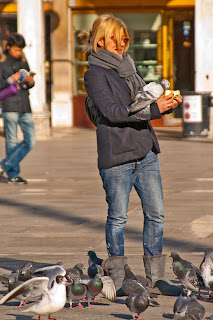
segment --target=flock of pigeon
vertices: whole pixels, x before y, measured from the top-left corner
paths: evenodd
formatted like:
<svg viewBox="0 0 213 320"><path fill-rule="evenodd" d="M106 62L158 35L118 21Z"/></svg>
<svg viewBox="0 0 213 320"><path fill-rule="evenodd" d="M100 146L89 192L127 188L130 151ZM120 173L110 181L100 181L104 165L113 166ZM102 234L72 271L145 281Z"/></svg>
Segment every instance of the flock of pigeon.
<svg viewBox="0 0 213 320"><path fill-rule="evenodd" d="M88 308L92 308L91 301L95 301L97 295L100 293L106 297L109 301L115 301L116 297L116 289L113 281L111 277L107 275L102 267L103 260L97 257L95 251L89 251L89 266L86 274L83 273L84 266L80 263L71 268L65 270L62 263L41 268L34 271L32 263L27 263L22 267L8 274L0 275L0 282L8 287L8 292L0 301L1 305L14 298L20 301L19 307L26 304L29 299L36 303L21 312L31 312L38 315L38 320L40 320L42 315L48 315L48 319L52 319L50 315L62 309L68 300L71 309L73 309L73 303L77 303L79 307L83 308L81 301L87 301ZM182 259L176 252L171 252L173 271L185 289L181 295L175 301L173 310L174 314L174 319L190 319L199 320L203 319L205 313L205 309L198 301L201 290L208 290L209 296L209 300L213 298L213 250L206 250L204 257L199 269L190 262ZM127 263L124 268L125 276L123 281L122 288L126 295L125 303L132 314L133 318L141 320L140 314L146 310L149 305L158 306L158 302L154 299L158 296L150 292L144 283L146 283L145 278L134 275ZM192 293L193 292L198 292L198 298ZM212 315L209 319L213 319Z"/></svg>

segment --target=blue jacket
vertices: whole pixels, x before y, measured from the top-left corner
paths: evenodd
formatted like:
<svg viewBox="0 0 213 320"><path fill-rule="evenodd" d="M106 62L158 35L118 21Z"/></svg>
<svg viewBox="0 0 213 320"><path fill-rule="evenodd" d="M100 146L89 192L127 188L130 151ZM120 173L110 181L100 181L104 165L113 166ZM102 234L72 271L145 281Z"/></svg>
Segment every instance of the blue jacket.
<svg viewBox="0 0 213 320"><path fill-rule="evenodd" d="M123 78L122 79L114 69L107 69L97 66L92 66L85 72L84 79L85 87L88 95L100 111L102 115L98 120L97 127L98 169L106 169L121 164L133 161L142 158L152 149L156 154L160 152L159 144L151 124L149 120L142 120L133 115L128 117L128 111L126 108L132 100L130 91L126 82ZM151 115L150 119L159 119L161 116L159 109L156 103L152 103L150 108L151 112Z"/></svg>

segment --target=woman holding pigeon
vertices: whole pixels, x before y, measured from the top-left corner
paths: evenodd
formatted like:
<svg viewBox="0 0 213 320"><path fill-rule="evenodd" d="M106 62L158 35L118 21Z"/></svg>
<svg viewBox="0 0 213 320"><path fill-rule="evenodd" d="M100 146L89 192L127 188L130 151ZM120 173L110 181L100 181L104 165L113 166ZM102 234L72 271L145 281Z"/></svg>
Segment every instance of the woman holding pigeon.
<svg viewBox="0 0 213 320"><path fill-rule="evenodd" d="M137 93L146 85L137 71L133 61L127 53L130 40L126 25L119 19L111 15L104 14L100 16L95 20L91 31L83 30L79 35L85 42L84 52L90 53L88 60L89 68L85 74L85 87L88 95L100 112L97 124L98 168L102 179L108 205L108 215L106 225L106 241L109 258L104 263L105 268L109 271L113 279L117 279L116 287L117 293L121 293L121 288L126 260L124 256L124 228L127 221L127 213L130 193L133 186L141 199L144 217L143 241L145 270L150 287L156 286L157 281L164 278L165 264L165 255L162 255L163 241L163 226L164 212L163 195L158 157L160 150L157 139L151 124L149 120L161 118L163 114L173 111L182 101L181 95L174 99L170 93L167 97L163 94L154 102L141 109L135 105L142 103L140 99L135 100ZM175 294L180 294L166 280L166 289L172 287ZM132 113L128 111L133 101L134 107L137 111ZM155 277L152 276L155 271Z"/></svg>

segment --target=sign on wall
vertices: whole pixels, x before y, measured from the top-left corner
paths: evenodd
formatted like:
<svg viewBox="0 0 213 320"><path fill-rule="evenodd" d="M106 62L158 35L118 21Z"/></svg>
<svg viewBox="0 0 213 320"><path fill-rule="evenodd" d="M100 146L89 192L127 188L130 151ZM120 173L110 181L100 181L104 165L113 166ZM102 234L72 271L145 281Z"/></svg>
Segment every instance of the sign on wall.
<svg viewBox="0 0 213 320"><path fill-rule="evenodd" d="M202 96L200 95L191 95L187 96L183 96L183 121L187 123L198 123L202 122L202 102L201 100Z"/></svg>

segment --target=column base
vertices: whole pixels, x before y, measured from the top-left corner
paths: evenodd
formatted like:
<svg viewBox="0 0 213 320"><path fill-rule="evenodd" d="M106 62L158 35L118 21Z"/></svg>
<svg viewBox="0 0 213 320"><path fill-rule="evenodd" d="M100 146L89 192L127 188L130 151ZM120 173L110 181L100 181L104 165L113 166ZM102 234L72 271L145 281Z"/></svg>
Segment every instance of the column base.
<svg viewBox="0 0 213 320"><path fill-rule="evenodd" d="M35 129L36 139L39 138L44 138L50 136L50 112L46 110L47 111L35 112L33 113L33 117Z"/></svg>

